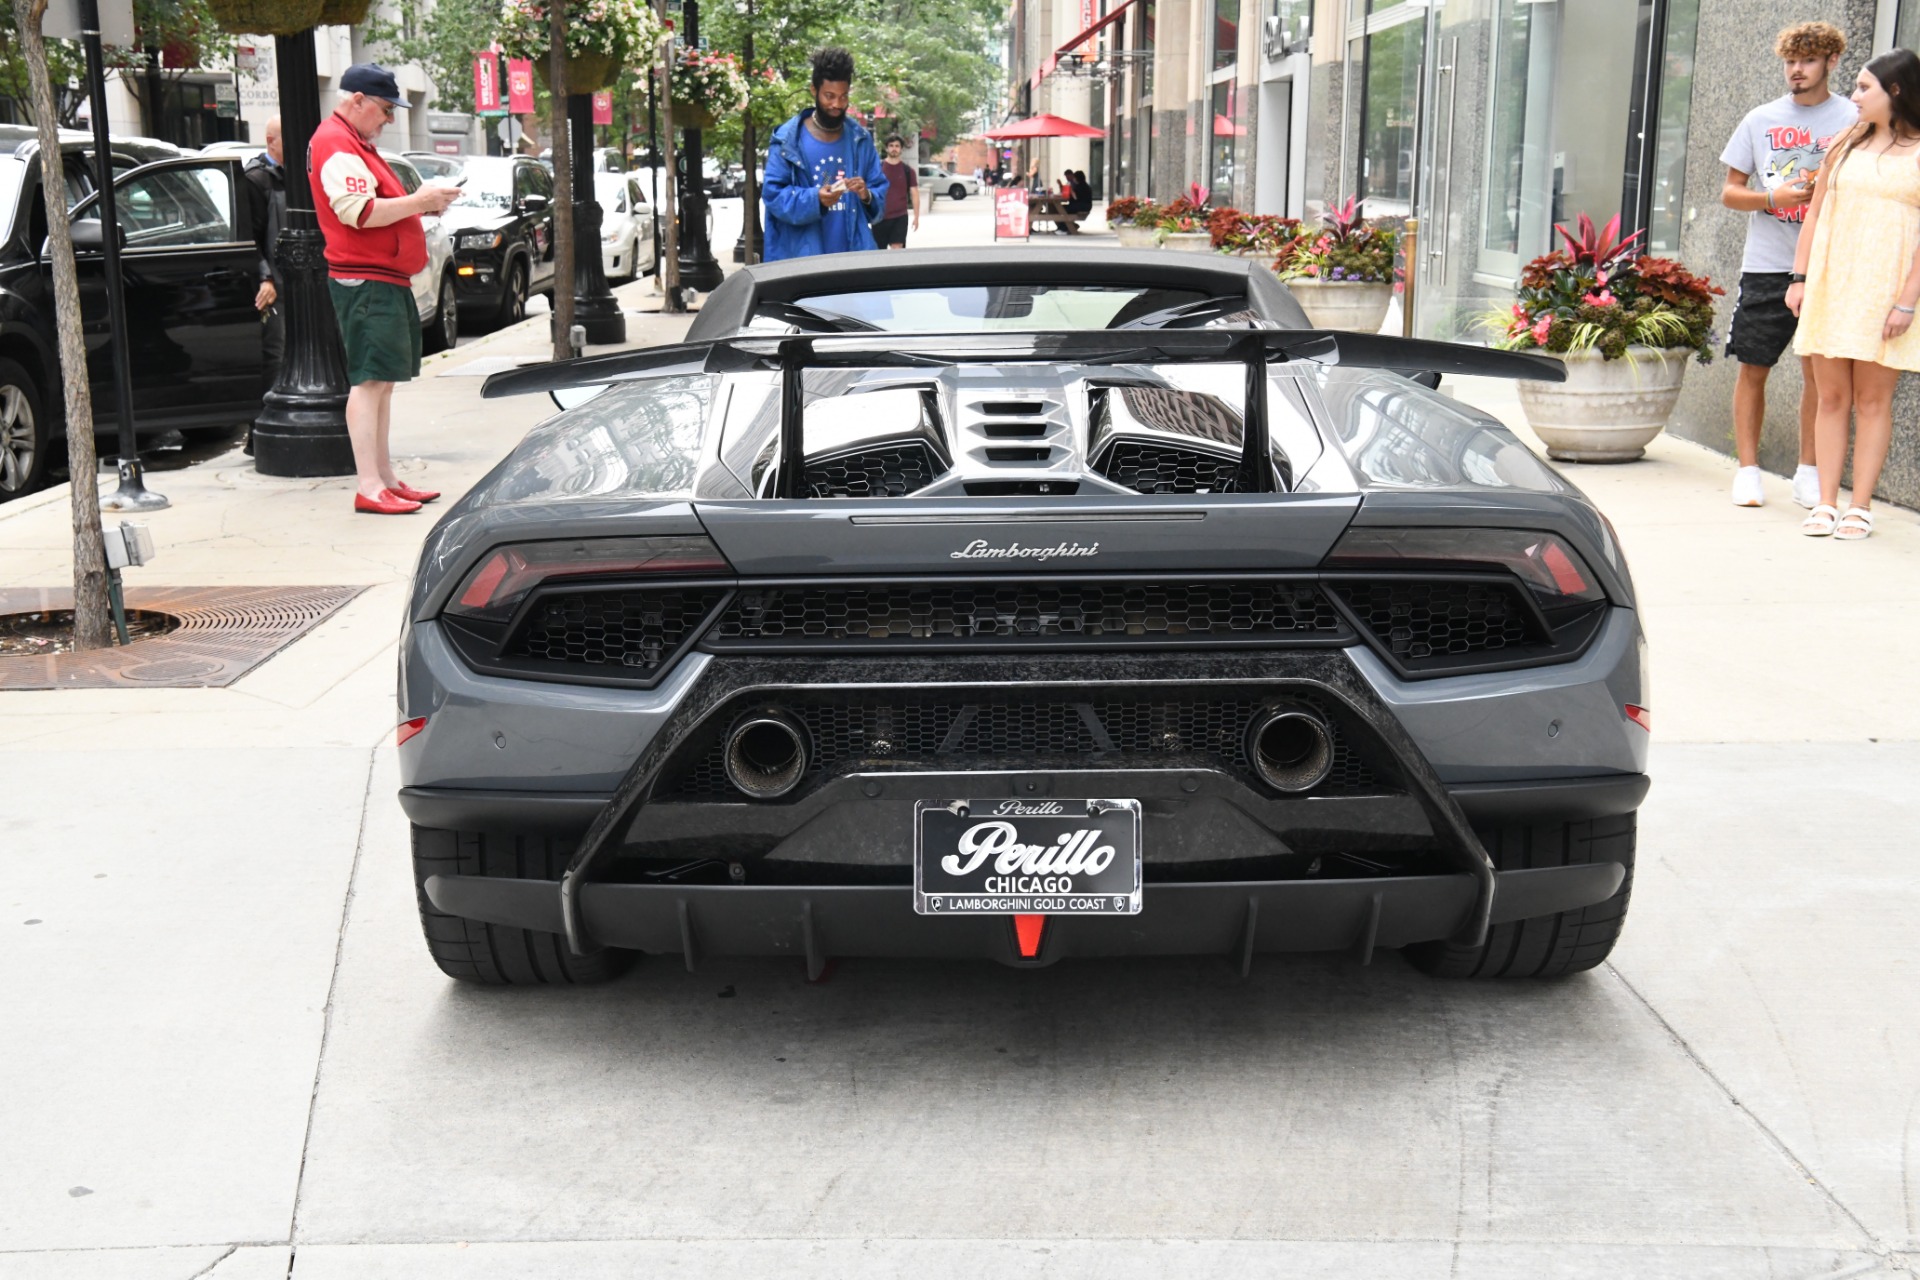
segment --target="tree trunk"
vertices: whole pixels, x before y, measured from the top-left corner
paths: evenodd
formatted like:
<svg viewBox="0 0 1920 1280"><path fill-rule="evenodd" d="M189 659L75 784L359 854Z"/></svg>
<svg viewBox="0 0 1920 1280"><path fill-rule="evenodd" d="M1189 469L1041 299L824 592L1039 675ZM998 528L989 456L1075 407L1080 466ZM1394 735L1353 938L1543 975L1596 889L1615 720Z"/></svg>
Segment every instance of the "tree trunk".
<svg viewBox="0 0 1920 1280"><path fill-rule="evenodd" d="M560 0L549 0L550 64L550 122L555 193L554 207L555 263L552 294L554 359L558 361L572 358L571 335L574 312L574 270L576 250L573 219L572 144L567 116L565 4Z"/></svg>
<svg viewBox="0 0 1920 1280"><path fill-rule="evenodd" d="M671 74L676 46L671 40L665 44L657 69L660 79L658 106L661 120L658 158L666 178L664 211L656 210L657 218L663 212L666 221L662 247L662 262L659 267L659 283L664 296L663 310L668 313L678 313L684 310L679 289L678 184L672 110ZM656 13L665 21L667 17L666 0L655 0Z"/></svg>
<svg viewBox="0 0 1920 1280"><path fill-rule="evenodd" d="M59 361L66 414L74 556L73 576L75 648L82 651L111 645L107 578L102 537L92 411L77 276L64 193L66 189L42 24L48 0L14 0L14 9L29 74L51 248Z"/></svg>

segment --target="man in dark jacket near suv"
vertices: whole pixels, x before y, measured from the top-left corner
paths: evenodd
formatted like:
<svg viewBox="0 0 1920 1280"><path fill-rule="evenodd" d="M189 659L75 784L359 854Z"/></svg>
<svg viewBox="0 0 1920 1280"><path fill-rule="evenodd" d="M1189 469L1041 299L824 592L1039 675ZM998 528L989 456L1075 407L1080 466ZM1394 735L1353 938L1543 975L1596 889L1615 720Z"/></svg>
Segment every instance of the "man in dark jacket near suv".
<svg viewBox="0 0 1920 1280"><path fill-rule="evenodd" d="M273 387L283 355L285 338L284 313L279 303L276 263L278 238L285 221L285 180L281 122L276 114L265 125L265 149L247 161L243 170L254 238L260 254L259 286L254 303L262 318L263 391Z"/></svg>

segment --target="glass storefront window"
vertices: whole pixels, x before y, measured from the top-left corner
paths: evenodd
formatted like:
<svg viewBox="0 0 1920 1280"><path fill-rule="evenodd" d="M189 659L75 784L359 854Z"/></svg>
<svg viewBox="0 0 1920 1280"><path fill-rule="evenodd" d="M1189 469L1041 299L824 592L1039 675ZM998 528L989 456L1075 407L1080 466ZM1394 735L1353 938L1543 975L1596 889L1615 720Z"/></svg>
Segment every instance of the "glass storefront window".
<svg viewBox="0 0 1920 1280"><path fill-rule="evenodd" d="M1920 51L1920 0L1900 0L1893 42L1895 47Z"/></svg>
<svg viewBox="0 0 1920 1280"><path fill-rule="evenodd" d="M1213 0L1214 26L1214 39L1212 67L1216 72L1236 65L1239 34L1240 0Z"/></svg>
<svg viewBox="0 0 1920 1280"><path fill-rule="evenodd" d="M1487 191L1484 218L1483 248L1491 251L1518 255L1521 239L1521 206L1525 187L1528 68L1535 6L1511 0L1498 0L1490 70L1491 76Z"/></svg>
<svg viewBox="0 0 1920 1280"><path fill-rule="evenodd" d="M1214 84L1211 97L1212 117L1210 156L1210 169L1212 200L1216 206L1230 204L1233 199L1234 182L1237 176L1240 153L1238 142L1244 131L1238 119L1238 86L1228 81Z"/></svg>
<svg viewBox="0 0 1920 1280"><path fill-rule="evenodd" d="M1365 200L1364 214L1373 217L1405 215L1412 211L1418 109L1426 31L1425 21L1405 21L1377 31L1367 37L1358 192Z"/></svg>
<svg viewBox="0 0 1920 1280"><path fill-rule="evenodd" d="M1660 92L1659 117L1649 179L1652 185L1646 241L1651 252L1671 254L1679 252L1683 214L1686 148L1692 98L1694 63L1700 0L1670 0Z"/></svg>

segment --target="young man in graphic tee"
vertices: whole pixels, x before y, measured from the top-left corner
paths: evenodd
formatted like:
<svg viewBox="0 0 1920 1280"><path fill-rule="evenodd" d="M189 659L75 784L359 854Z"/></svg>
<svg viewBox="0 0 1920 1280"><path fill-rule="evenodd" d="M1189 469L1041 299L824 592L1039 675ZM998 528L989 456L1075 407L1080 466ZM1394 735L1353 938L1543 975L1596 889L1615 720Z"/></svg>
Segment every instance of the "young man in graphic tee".
<svg viewBox="0 0 1920 1280"><path fill-rule="evenodd" d="M1813 21L1787 27L1776 37L1775 52L1782 59L1789 93L1751 111L1740 123L1720 158L1728 168L1722 204L1750 214L1737 303L1727 343L1727 354L1740 364L1732 403L1738 464L1731 493L1736 506L1759 507L1764 501L1759 455L1768 375L1793 338L1797 322L1785 305L1798 234L1813 194L1813 180L1832 141L1854 123L1857 112L1850 100L1829 91L1829 79L1847 45L1843 33L1829 22ZM1803 360L1799 465L1792 481L1793 499L1810 508L1818 501L1817 473L1813 464L1814 387L1808 362Z"/></svg>
<svg viewBox="0 0 1920 1280"><path fill-rule="evenodd" d="M308 148L308 168L329 271L329 292L341 330L350 386L346 415L358 478L355 511L380 514L410 514L440 494L406 486L394 474L388 447L390 405L395 384L419 375L421 358L421 325L409 281L428 261L422 215L440 215L460 193L455 186L423 185L410 196L372 144L404 102L392 72L375 64L355 64L339 80L342 97L333 115L316 129Z"/></svg>
<svg viewBox="0 0 1920 1280"><path fill-rule="evenodd" d="M870 225L884 208L888 188L870 132L847 116L855 60L844 48L830 47L815 53L812 63L812 89L815 105L798 113L774 132L762 188L766 233L764 262L876 247Z"/></svg>
<svg viewBox="0 0 1920 1280"><path fill-rule="evenodd" d="M897 134L888 137L885 145L886 155L882 165L882 172L886 182L886 196L883 214L871 227L877 244L888 249L903 248L907 238L909 215L913 230L917 232L919 219L918 180L914 167L903 162L904 140Z"/></svg>

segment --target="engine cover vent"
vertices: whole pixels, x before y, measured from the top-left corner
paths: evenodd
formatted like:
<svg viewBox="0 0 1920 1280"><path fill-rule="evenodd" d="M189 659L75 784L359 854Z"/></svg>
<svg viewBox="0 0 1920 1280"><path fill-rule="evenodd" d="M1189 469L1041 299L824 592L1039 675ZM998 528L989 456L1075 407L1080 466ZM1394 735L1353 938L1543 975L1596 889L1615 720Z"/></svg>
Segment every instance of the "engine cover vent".
<svg viewBox="0 0 1920 1280"><path fill-rule="evenodd" d="M1143 494L1197 494L1234 492L1237 488L1240 459L1167 444L1120 440L1110 445L1096 470L1106 478Z"/></svg>
<svg viewBox="0 0 1920 1280"><path fill-rule="evenodd" d="M803 478L810 495L817 498L863 498L903 496L927 487L944 468L929 446L915 440L871 447L831 457L807 459Z"/></svg>

